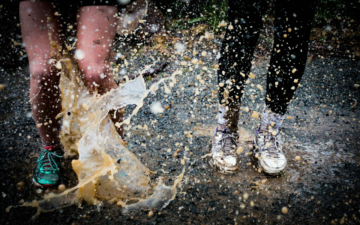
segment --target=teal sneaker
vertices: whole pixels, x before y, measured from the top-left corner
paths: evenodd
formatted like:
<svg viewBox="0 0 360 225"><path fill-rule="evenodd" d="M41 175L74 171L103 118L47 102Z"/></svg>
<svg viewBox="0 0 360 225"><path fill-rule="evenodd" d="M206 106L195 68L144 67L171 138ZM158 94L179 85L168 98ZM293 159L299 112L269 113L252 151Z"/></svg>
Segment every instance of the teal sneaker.
<svg viewBox="0 0 360 225"><path fill-rule="evenodd" d="M59 185L61 181L60 166L60 162L63 157L62 154L62 150L58 148L54 145L49 146L43 147L40 155L37 161L37 165L34 171L33 178L33 182L34 182L36 186L43 188L47 188Z"/></svg>

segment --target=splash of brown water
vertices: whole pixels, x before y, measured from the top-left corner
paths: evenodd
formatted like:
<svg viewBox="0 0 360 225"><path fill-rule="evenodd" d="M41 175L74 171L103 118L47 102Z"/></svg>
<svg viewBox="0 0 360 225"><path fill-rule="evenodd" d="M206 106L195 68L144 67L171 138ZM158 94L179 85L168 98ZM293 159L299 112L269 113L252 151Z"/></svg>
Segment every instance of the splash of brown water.
<svg viewBox="0 0 360 225"><path fill-rule="evenodd" d="M126 148L123 141L116 131L107 113L112 109L119 109L131 104L136 106L131 115L122 122L129 125L131 119L143 105L143 100L150 92L158 89L160 84L164 85L165 91L170 92L165 81L176 83L175 75L180 75L183 71L175 71L170 77L161 79L147 89L142 76L119 87L101 96L96 94L89 94L81 80L77 62L72 55L65 51L61 51L56 42L51 41L52 55L57 61L56 65L61 71L60 88L62 95L62 112L57 116L62 118L61 141L64 147L65 155L78 154L80 158L72 161L72 166L78 177L78 185L59 194L49 193L41 201L26 202L22 206L37 207L38 211L34 218L42 212L48 212L75 204L80 204L83 199L89 204L97 205L104 200L121 205L124 213L139 209L165 208L175 197L177 192L177 188L184 176L185 167L172 186L167 186L160 182L154 184L150 183L150 170L140 162L136 156ZM121 122L115 126L121 126Z"/></svg>

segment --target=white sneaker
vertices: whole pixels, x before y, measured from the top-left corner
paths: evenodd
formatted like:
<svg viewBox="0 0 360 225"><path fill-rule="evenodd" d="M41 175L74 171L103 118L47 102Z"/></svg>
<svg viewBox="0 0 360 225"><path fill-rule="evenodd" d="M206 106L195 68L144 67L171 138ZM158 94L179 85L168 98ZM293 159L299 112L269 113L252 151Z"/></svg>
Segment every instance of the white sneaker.
<svg viewBox="0 0 360 225"><path fill-rule="evenodd" d="M238 133L232 133L227 129L220 131L216 128L216 130L212 140L211 155L209 160L209 164L213 167L217 169L221 173L230 174L235 173L238 169L238 163L239 161L236 152L238 146L237 141Z"/></svg>
<svg viewBox="0 0 360 225"><path fill-rule="evenodd" d="M264 172L270 175L279 175L285 168L287 164L287 161L284 154L282 149L283 143L281 139L280 135L278 135L278 130L282 123L284 116L275 113L265 106L265 107L261 123L256 133L255 139L253 143L253 157L255 164L259 170L259 172Z"/></svg>
<svg viewBox="0 0 360 225"><path fill-rule="evenodd" d="M285 155L282 150L283 143L279 135L274 135L270 133L264 135L263 133L257 132L254 142L253 147L253 158L257 167L259 170L259 172L264 172L270 175L279 175L285 168L287 164L287 159L286 161Z"/></svg>

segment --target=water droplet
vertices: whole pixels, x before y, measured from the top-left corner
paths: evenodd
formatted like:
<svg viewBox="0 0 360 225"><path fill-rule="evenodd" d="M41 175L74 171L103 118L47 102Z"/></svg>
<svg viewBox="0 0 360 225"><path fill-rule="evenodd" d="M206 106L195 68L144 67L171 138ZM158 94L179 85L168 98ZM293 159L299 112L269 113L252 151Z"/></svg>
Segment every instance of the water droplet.
<svg viewBox="0 0 360 225"><path fill-rule="evenodd" d="M287 214L288 212L288 208L287 207L283 207L281 210L281 211L283 214Z"/></svg>

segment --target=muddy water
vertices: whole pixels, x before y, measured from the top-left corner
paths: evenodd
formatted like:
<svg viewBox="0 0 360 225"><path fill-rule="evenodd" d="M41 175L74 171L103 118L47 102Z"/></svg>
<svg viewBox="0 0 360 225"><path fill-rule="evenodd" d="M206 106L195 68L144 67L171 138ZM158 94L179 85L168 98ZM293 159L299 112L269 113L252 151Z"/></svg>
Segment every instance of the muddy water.
<svg viewBox="0 0 360 225"><path fill-rule="evenodd" d="M238 128L240 146L244 149L242 153L238 155L241 161L240 172L232 176L221 176L228 181L235 183L240 180L245 180L248 184L253 184L252 189L266 196L273 198L278 198L282 196L268 191L276 189L291 192L296 191L294 184L301 183L307 187L317 185L312 180L325 180L332 179L337 171L334 167L340 166L344 162L357 164L360 160L360 154L351 154L344 150L345 144L336 144L333 140L313 142L305 142L298 140L289 138L285 143L284 150L286 156L288 160L288 165L283 175L284 176L270 177L258 172L251 163L250 157L253 138L254 140L255 130L250 130L243 127ZM211 138L216 127L213 124L194 131L194 136L204 136ZM320 166L322 171L326 171L326 173L321 173L321 176L309 176L315 168ZM209 150L208 145L203 150L204 153ZM296 160L297 155L301 160ZM317 133L313 129L312 132Z"/></svg>
<svg viewBox="0 0 360 225"><path fill-rule="evenodd" d="M76 60L66 52L59 53L58 49L62 49L55 42L51 42L53 48L52 53L57 61L56 66L61 69L60 88L62 95L62 112L57 116L62 118L61 135L60 139L65 151L65 156L70 156L74 153L78 154L78 159L74 159L71 163L78 179L78 184L59 193L53 192L45 193L43 199L25 203L21 206L29 206L38 208L35 217L39 216L41 212L47 212L77 204L83 200L92 205L100 205L104 200L122 206L124 214L139 209L148 210L165 207L175 198L178 186L182 180L184 173L184 169L171 186L167 186L161 181L150 183L150 176L151 172L146 166L142 164L132 152L128 150L125 143L117 133L115 127L124 124L130 125L131 118L136 115L138 111L143 105L143 100L149 93L157 90L160 84L164 85L165 92L171 93L165 81L176 82L175 76L181 74L181 71L176 71L168 78L159 81L147 89L144 80L141 76L101 96L95 94L89 94L81 79ZM136 107L124 121L113 124L108 114L110 110L123 108L128 105L135 105Z"/></svg>

